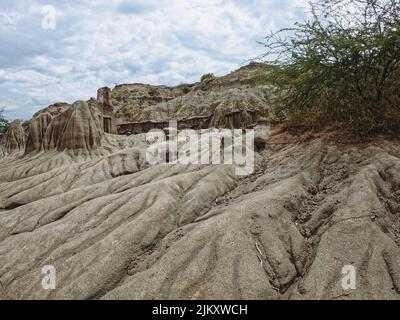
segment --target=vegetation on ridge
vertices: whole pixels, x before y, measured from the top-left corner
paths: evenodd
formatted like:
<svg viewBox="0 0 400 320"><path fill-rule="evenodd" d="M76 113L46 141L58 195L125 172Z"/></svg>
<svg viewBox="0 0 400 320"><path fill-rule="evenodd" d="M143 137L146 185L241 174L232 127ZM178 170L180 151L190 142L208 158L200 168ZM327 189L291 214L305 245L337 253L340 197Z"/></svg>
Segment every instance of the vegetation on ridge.
<svg viewBox="0 0 400 320"><path fill-rule="evenodd" d="M206 73L208 74L204 74L201 78L201 82L208 82L214 79L215 77L213 73Z"/></svg>
<svg viewBox="0 0 400 320"><path fill-rule="evenodd" d="M361 134L400 132L400 0L327 0L325 1L314 1L310 3L311 16L307 21L297 23L291 28L282 29L266 38L265 46L267 50L263 60L276 68L269 68L265 75L265 80L274 85L276 92L278 114L288 127L309 129L318 128L333 122L338 122Z"/></svg>

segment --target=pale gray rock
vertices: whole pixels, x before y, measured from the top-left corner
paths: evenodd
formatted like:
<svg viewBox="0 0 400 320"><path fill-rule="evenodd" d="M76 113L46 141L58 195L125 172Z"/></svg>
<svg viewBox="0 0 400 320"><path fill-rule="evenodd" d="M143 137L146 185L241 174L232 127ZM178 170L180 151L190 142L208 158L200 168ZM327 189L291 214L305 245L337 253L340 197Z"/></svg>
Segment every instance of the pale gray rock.
<svg viewBox="0 0 400 320"><path fill-rule="evenodd" d="M338 145L317 139L308 142L267 146L265 151L257 155L255 172L249 177L241 178L235 175L234 167L229 165L188 165L170 164L149 166L144 158L147 146L143 135L124 137L106 135L96 153L75 155L54 150L19 159L7 157L0 159L0 246L2 297L8 299L260 299L398 299L400 278L399 222L395 206L388 203L397 203L400 184L400 146L397 142L380 140L370 143L370 148L354 145ZM44 290L41 285L43 275L40 270L46 265L54 265L57 271L57 286L55 290ZM357 290L346 291L341 285L345 265L353 265L357 273Z"/></svg>

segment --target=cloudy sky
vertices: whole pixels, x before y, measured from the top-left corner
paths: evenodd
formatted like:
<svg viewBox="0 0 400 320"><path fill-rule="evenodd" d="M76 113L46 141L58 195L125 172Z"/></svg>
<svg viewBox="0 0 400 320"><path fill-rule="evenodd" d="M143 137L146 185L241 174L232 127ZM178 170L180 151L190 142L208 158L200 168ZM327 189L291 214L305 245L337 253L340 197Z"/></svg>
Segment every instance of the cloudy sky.
<svg viewBox="0 0 400 320"><path fill-rule="evenodd" d="M34 112L54 102L84 100L96 95L96 89L105 85L112 87L118 83L143 83L173 85L197 81L202 74L210 72L220 76L236 69L264 51L258 43L272 30L291 25L295 21L304 18L306 0L67 0L1 0L0 15L0 108L5 106L7 118L30 119Z"/></svg>

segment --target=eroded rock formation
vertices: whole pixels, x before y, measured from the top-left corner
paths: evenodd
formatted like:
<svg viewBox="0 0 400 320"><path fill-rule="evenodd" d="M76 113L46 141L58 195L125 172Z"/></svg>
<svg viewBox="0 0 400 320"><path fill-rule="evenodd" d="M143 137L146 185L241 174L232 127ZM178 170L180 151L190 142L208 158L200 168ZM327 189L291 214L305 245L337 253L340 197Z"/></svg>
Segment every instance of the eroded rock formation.
<svg viewBox="0 0 400 320"><path fill-rule="evenodd" d="M27 154L29 154L36 151L37 152L42 149L42 144L45 138L47 130L53 118L49 113L41 113L35 117L31 120L29 124L28 135L25 152Z"/></svg>
<svg viewBox="0 0 400 320"><path fill-rule="evenodd" d="M59 151L69 150L87 152L97 148L101 145L102 134L101 123L102 115L97 109L90 107L85 101L77 101L70 108L58 116L52 119L46 132L43 142L43 146L45 150L57 149Z"/></svg>
<svg viewBox="0 0 400 320"><path fill-rule="evenodd" d="M261 120L272 116L270 104L265 88L262 84L255 85L257 76L263 70L262 65L252 64L223 77L218 77L206 83L199 83L188 86L180 86L175 88L128 85L118 86L111 91L112 100L117 114L118 132L124 134L128 132L134 133L147 132L141 130L157 129L170 120L177 120L179 126L183 128L200 129L213 127L220 128L247 128L255 125ZM127 103L131 104L127 108ZM153 90L152 94L148 93Z"/></svg>
<svg viewBox="0 0 400 320"><path fill-rule="evenodd" d="M339 144L316 138L305 143L294 142L280 145L281 137L276 137L263 153L256 155L255 172L249 177L241 178L235 175L233 165L146 165L144 154L147 146L141 135L127 137L111 136L103 144L106 154L85 159L74 157L65 153L49 152L22 159L0 159L0 219L0 273L1 277L0 298L9 299L321 299L399 299L400 285L399 210L400 184L400 143L376 139L367 145ZM40 271L44 265L53 265L57 271L57 286L55 290L44 290L41 284L43 275ZM357 273L357 290L345 291L342 286L342 268L347 265L355 266Z"/></svg>
<svg viewBox="0 0 400 320"><path fill-rule="evenodd" d="M189 127L193 129L216 128L247 128L256 125L260 118L267 117L270 106L267 100L262 92L258 90L242 89L231 89L221 92L214 92L210 93L196 92L189 93L182 97L170 101L146 108L135 122L119 125L119 132L123 133L127 128L131 127L131 132L139 133L143 123L146 129L152 124L156 129L161 125L169 120L176 120L184 127Z"/></svg>
<svg viewBox="0 0 400 320"><path fill-rule="evenodd" d="M111 100L111 91L108 87L104 87L99 89L97 93L97 98L98 106L103 117L101 124L102 128L104 132L108 133L117 134L116 122L116 118L113 106Z"/></svg>
<svg viewBox="0 0 400 320"><path fill-rule="evenodd" d="M57 116L65 111L71 107L71 105L67 103L62 102L58 102L58 103L53 104L37 112L33 115L33 118L35 118L41 114L43 113L47 113L51 115L53 117Z"/></svg>
<svg viewBox="0 0 400 320"><path fill-rule="evenodd" d="M116 86L111 92L111 101L115 108L116 116L119 124L122 123L127 123L136 121L140 115L147 107L172 100L185 94L190 91L190 86L183 85L175 87L159 86L154 86L142 84L122 84Z"/></svg>

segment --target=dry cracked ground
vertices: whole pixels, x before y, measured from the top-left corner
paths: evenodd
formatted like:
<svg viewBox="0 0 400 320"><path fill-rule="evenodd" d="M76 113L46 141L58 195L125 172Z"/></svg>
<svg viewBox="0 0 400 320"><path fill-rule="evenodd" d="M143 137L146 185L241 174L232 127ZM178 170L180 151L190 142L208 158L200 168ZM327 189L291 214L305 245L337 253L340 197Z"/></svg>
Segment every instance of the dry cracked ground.
<svg viewBox="0 0 400 320"><path fill-rule="evenodd" d="M142 135L125 137L104 134L96 151L79 154L54 150L44 150L31 154L4 155L0 161L0 299L379 299L399 299L400 292L400 142L381 139L362 144L340 143L318 137L301 142L296 141L280 144L281 137L272 137L265 150L256 154L254 174L246 177L235 176L235 167L228 165L182 165L164 164L149 166L144 159L147 145ZM42 288L42 267L50 264L56 268L57 284L55 291ZM342 268L347 265L355 266L357 290L344 290L342 286ZM96 140L84 141L92 145Z"/></svg>

